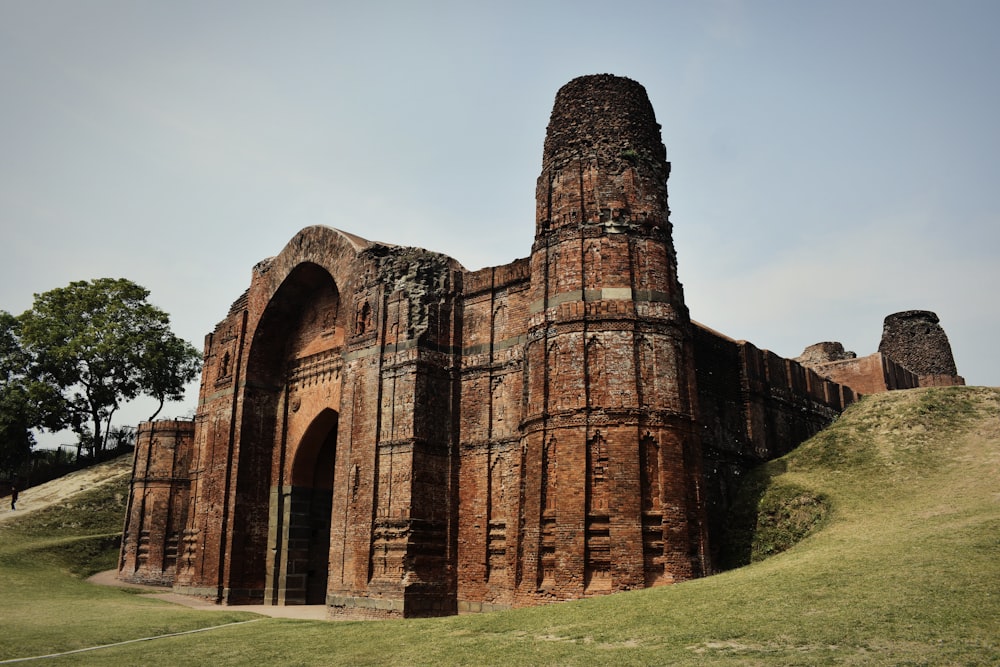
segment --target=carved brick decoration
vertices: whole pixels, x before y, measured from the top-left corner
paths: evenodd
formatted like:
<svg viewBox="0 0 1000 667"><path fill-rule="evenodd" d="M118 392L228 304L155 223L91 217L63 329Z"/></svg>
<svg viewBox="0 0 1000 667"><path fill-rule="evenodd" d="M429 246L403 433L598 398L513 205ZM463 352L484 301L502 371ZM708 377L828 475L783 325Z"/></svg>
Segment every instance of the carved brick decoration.
<svg viewBox="0 0 1000 667"><path fill-rule="evenodd" d="M577 78L557 92L536 189L536 232L530 255L503 266L467 271L455 260L426 250L377 244L329 227L304 228L275 256L255 265L250 286L206 339L199 406L186 455L164 435L140 441L120 573L126 579L171 581L176 591L226 603L325 604L332 615L374 618L439 615L537 604L676 582L710 573L721 521L736 481L748 467L787 451L821 428L855 397L853 392L795 363L690 322L679 280L666 195L670 167L651 105L642 86L626 78L603 75ZM159 423L143 425L141 433L164 432Z"/></svg>

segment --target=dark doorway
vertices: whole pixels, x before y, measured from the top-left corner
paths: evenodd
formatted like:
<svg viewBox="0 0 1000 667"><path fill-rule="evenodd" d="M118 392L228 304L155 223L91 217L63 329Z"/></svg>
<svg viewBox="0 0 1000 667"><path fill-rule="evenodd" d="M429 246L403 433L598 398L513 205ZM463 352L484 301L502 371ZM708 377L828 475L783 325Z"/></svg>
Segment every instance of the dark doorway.
<svg viewBox="0 0 1000 667"><path fill-rule="evenodd" d="M311 532L307 575L306 604L325 604L328 578L334 466L336 447L336 428L332 428L324 440L316 464L312 499L310 505L310 528Z"/></svg>
<svg viewBox="0 0 1000 667"><path fill-rule="evenodd" d="M313 422L304 435L295 458L292 473L292 484L289 502L285 588L284 604L325 604L329 567L330 530L337 434L337 413L332 410L324 410Z"/></svg>

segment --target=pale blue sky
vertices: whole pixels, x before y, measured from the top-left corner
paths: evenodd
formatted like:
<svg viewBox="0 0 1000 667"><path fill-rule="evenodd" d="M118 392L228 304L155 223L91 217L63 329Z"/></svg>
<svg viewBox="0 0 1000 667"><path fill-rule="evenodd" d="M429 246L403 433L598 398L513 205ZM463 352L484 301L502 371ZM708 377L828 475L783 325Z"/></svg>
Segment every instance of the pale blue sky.
<svg viewBox="0 0 1000 667"><path fill-rule="evenodd" d="M556 90L575 75L608 72L639 80L649 92L674 169L669 184L679 268L692 317L732 337L793 357L814 341L838 340L861 355L876 351L885 314L912 308L935 310L950 338L960 372L973 384L1000 385L998 292L1000 119L1000 3L951 1L732 2L328 2L0 0L0 309L18 313L30 306L32 295L80 279L126 276L152 290L151 300L171 314L176 333L198 345L248 284L253 263L277 253L301 226L325 223L369 238L443 251L473 269L528 255L533 236L534 194L545 129ZM125 423L148 416L145 407L122 413ZM193 400L165 411L183 415Z"/></svg>

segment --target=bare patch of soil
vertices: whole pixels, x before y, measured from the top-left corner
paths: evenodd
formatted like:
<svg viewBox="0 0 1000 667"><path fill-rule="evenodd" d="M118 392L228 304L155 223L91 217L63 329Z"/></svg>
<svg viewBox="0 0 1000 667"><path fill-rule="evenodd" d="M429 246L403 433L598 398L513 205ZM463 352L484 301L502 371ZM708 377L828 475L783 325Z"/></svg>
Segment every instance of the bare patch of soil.
<svg viewBox="0 0 1000 667"><path fill-rule="evenodd" d="M40 485L23 490L19 494L16 510L11 510L8 497L0 508L0 523L5 522L65 501L75 494L92 489L131 473L132 465L132 456L126 455L113 460L80 470Z"/></svg>

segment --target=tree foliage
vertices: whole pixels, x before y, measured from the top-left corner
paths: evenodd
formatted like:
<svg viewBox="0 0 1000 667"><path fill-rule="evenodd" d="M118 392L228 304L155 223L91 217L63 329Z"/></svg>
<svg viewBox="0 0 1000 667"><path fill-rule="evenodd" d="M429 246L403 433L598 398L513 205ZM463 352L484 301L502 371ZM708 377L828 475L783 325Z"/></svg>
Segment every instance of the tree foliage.
<svg viewBox="0 0 1000 667"><path fill-rule="evenodd" d="M103 449L107 431L114 413L123 403L144 394L159 400L158 414L165 401L182 399L185 385L196 377L200 367L200 354L192 345L176 337L170 330L168 314L147 302L148 290L125 279L102 278L91 281L79 281L35 296L33 307L18 318L22 350L28 360L27 376L50 393L48 399L42 404L38 421L44 427L53 430L69 428L96 453Z"/></svg>
<svg viewBox="0 0 1000 667"><path fill-rule="evenodd" d="M31 428L37 423L37 411L33 410L30 382L26 376L27 359L20 346L19 337L20 326L18 320L7 311L0 311L0 385L0 471L11 474L28 460L32 447L35 443Z"/></svg>

